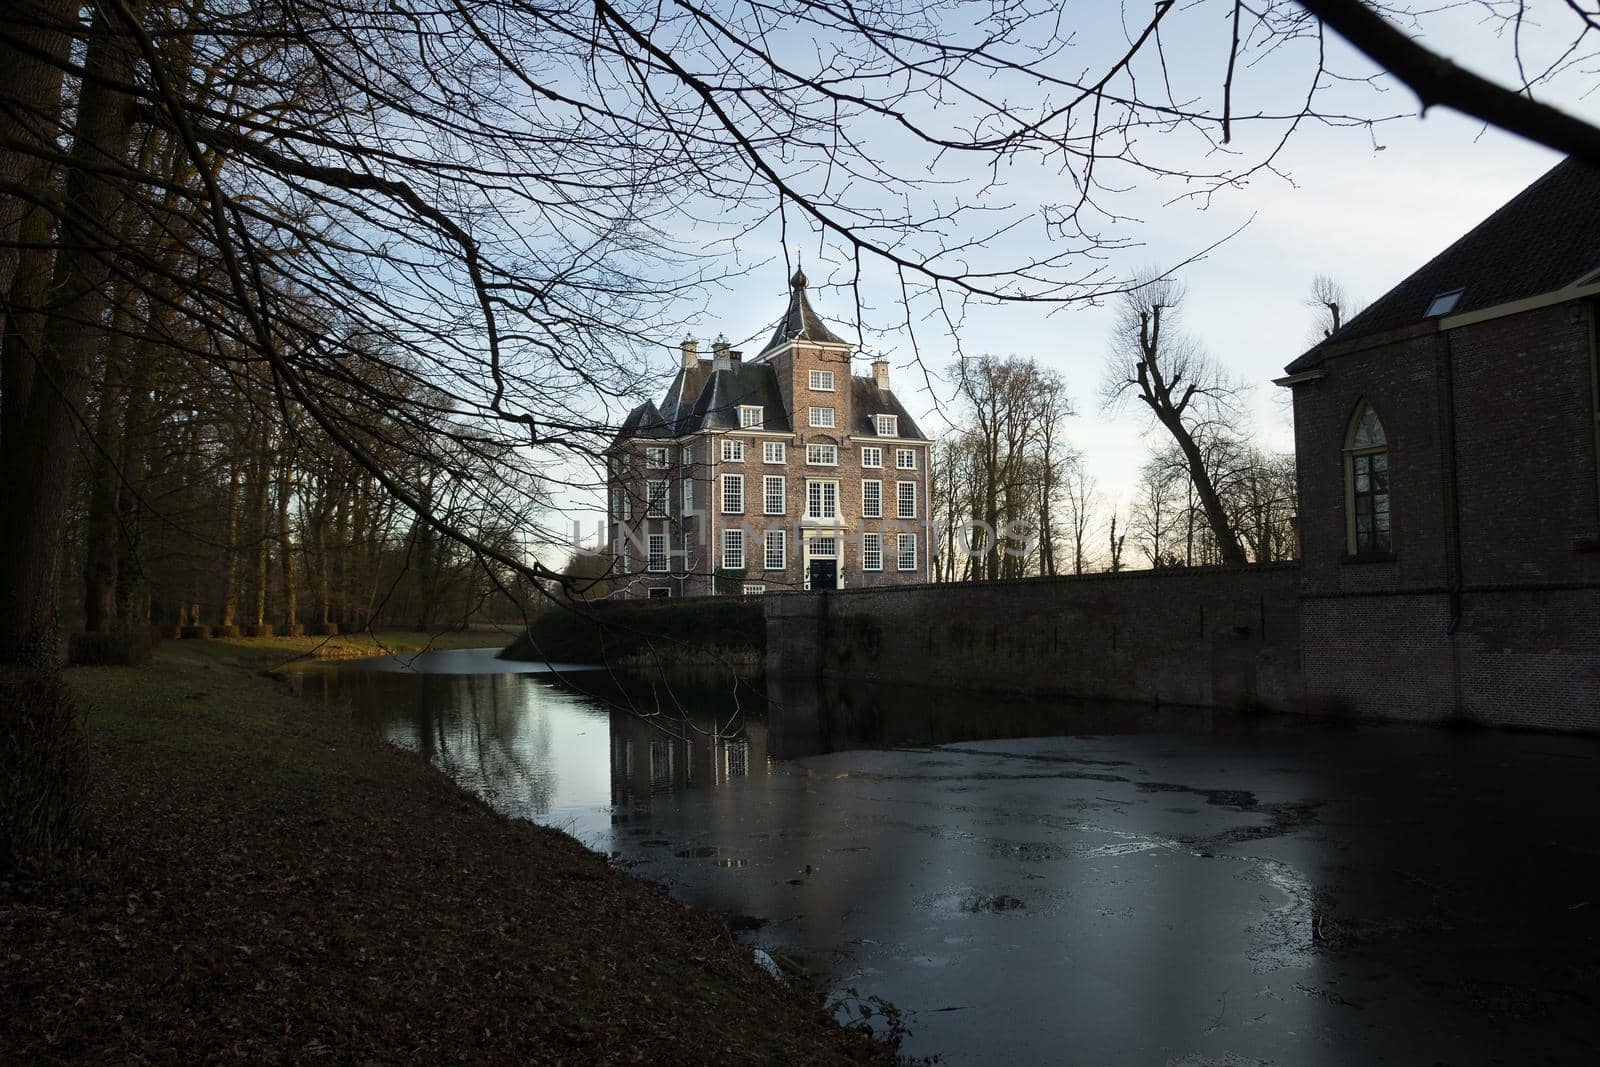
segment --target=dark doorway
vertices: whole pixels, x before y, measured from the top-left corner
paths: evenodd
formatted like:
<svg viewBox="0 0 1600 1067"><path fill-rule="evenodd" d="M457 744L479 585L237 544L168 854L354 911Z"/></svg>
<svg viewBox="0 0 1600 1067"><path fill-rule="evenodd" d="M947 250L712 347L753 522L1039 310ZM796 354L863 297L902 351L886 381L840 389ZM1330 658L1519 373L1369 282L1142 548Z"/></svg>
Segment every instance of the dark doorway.
<svg viewBox="0 0 1600 1067"><path fill-rule="evenodd" d="M837 588L837 560L831 559L812 559L809 563L809 588L813 590L832 589Z"/></svg>

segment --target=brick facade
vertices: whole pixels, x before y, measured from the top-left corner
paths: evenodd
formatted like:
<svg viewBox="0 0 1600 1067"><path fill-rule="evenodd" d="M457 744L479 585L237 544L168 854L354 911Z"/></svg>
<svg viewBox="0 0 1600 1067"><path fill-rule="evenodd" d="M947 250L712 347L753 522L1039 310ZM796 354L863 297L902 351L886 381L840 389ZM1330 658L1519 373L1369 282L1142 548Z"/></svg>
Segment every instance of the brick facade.
<svg viewBox="0 0 1600 1067"><path fill-rule="evenodd" d="M1442 328L1438 321L1333 347L1314 372L1293 383L1301 517L1302 658L1307 702L1313 706L1351 706L1378 717L1600 730L1600 463L1597 459L1593 334L1597 307L1592 299L1567 301ZM1351 418L1364 401L1376 411L1387 434L1393 547L1390 557L1363 560L1349 552L1346 435Z"/></svg>
<svg viewBox="0 0 1600 1067"><path fill-rule="evenodd" d="M610 451L607 499L619 597L689 596L806 590L810 588L809 558L828 558L823 546L831 544L839 589L928 581L929 443L889 388L887 363L875 362L871 378L853 374L851 346L828 333L807 302L803 275L796 275L787 321L799 323L796 330L780 330L765 350L749 362L720 342L706 360L695 342L684 342L680 371L662 404L636 409ZM664 571L650 571L650 536L663 537L669 553ZM665 516L649 515L651 483L667 482ZM729 532L742 530L742 567L727 553ZM768 537L781 538L781 566L768 567ZM878 484L878 515L864 513L868 482ZM781 494L768 494L768 478L782 478ZM889 416L893 425L879 426L877 416ZM729 476L741 493L727 493ZM901 537L911 538L901 554Z"/></svg>

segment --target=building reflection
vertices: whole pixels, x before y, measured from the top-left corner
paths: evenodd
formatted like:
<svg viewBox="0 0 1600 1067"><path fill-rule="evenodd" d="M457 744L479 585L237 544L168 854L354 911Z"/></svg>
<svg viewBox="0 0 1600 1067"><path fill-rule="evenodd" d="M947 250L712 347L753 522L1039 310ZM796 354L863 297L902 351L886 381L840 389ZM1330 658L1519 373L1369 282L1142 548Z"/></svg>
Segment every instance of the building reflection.
<svg viewBox="0 0 1600 1067"><path fill-rule="evenodd" d="M768 731L764 722L744 714L732 730L721 716L698 711L675 714L645 714L614 708L609 715L612 793L613 805L624 809L653 797L686 789L715 788L733 780L767 776L769 760Z"/></svg>

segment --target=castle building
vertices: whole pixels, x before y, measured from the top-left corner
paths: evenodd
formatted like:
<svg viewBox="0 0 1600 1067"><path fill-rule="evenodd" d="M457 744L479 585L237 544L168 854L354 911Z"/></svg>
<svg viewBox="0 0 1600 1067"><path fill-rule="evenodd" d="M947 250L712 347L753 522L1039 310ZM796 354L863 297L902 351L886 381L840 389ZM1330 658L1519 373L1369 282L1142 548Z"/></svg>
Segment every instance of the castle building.
<svg viewBox="0 0 1600 1067"><path fill-rule="evenodd" d="M889 387L889 363L875 359L868 378L852 373L853 346L832 332L810 304L804 272L792 277L788 305L766 347L750 361L720 340L706 359L693 339L682 342L680 367L660 403L648 402L630 411L607 452L607 501L615 597L664 597L746 594L929 582L929 442Z"/></svg>

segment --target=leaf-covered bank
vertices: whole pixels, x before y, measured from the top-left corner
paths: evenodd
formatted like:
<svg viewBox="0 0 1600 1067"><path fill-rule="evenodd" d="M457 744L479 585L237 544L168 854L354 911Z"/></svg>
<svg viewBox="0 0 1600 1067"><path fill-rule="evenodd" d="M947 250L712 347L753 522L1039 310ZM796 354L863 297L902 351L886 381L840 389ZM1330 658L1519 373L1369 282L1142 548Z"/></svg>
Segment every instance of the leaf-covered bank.
<svg viewBox="0 0 1600 1067"><path fill-rule="evenodd" d="M63 888L9 886L0 891L0 1046L17 1061L115 1060L452 1061L828 1062L886 1060L884 1048L830 1023L815 1003L769 979L719 922L628 876L559 832L501 819L424 764L351 729L339 712L292 697L282 684L228 662L198 642L167 642L151 668L77 668L66 676L86 715L94 769L90 813L97 851L83 860L77 883Z"/></svg>

